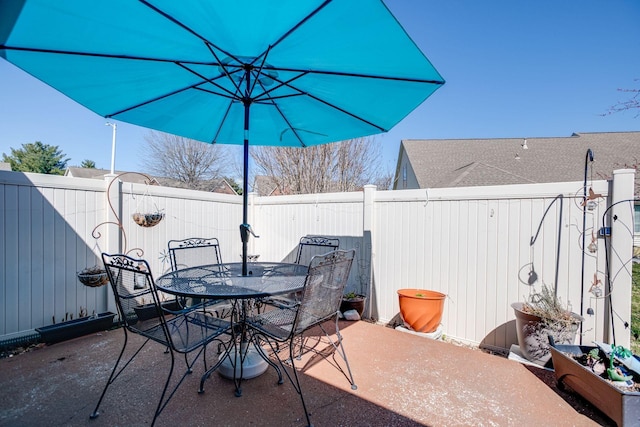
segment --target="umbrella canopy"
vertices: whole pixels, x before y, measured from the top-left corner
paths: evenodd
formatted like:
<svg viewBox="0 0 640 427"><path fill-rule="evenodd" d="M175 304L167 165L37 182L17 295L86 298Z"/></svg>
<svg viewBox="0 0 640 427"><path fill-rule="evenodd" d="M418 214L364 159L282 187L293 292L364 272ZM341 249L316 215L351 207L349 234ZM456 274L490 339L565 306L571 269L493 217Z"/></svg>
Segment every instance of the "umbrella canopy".
<svg viewBox="0 0 640 427"><path fill-rule="evenodd" d="M304 147L385 132L401 120L445 82L381 0L280 0L276 2L261 0L228 1L186 0L112 0L108 3L73 0L54 2L47 0L0 0L0 56L93 111L103 116L205 142L244 145L244 205L241 229L244 263L249 229L246 212L248 144Z"/></svg>

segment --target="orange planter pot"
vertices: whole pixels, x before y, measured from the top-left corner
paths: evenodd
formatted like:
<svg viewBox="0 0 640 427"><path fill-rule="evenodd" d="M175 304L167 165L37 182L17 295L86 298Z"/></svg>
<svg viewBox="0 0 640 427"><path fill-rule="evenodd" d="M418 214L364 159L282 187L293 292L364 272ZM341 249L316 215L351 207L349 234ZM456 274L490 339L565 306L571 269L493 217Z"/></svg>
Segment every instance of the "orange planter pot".
<svg viewBox="0 0 640 427"><path fill-rule="evenodd" d="M397 291L399 297L400 313L404 322L414 331L428 333L434 332L438 327L442 318L446 294L435 291L420 289L401 289Z"/></svg>

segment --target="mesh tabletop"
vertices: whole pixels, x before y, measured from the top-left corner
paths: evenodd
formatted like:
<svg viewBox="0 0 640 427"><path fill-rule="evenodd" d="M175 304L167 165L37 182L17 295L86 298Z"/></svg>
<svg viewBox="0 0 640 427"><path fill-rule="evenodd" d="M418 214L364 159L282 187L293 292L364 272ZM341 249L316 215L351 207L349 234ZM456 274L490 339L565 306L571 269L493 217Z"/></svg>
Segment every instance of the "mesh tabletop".
<svg viewBox="0 0 640 427"><path fill-rule="evenodd" d="M260 262L248 264L247 276L242 276L242 263L235 263L217 264L187 268L167 273L156 280L156 285L161 291L179 296L208 298L209 299L235 299L256 298L289 293L302 289L308 271L308 267L296 264Z"/></svg>

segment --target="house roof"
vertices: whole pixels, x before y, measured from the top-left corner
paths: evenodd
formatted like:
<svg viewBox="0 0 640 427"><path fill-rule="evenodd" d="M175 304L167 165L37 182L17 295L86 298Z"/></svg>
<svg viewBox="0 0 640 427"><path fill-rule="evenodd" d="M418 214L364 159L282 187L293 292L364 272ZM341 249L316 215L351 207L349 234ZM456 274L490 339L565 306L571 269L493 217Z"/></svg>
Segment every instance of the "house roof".
<svg viewBox="0 0 640 427"><path fill-rule="evenodd" d="M82 178L99 179L103 180L110 170L102 169L75 167L68 167L65 172L65 176L77 177ZM225 179L221 178L203 183L202 190L212 192L235 195L237 194ZM116 176L122 174L119 179L125 182L138 183L145 184L147 180L141 173L127 173L123 171L115 171ZM176 180L168 178L156 177L147 175L152 179L158 182L162 186L180 188L186 188L185 184Z"/></svg>
<svg viewBox="0 0 640 427"><path fill-rule="evenodd" d="M280 187L276 178L271 176L257 175L254 180L253 191L257 193L260 196L270 196L291 194L291 192L286 189L283 189Z"/></svg>
<svg viewBox="0 0 640 427"><path fill-rule="evenodd" d="M404 152L415 174L420 188L432 188L574 181L583 181L585 172L585 164L588 148L593 151L594 163L587 168L588 179L605 179L610 177L614 169L635 168L640 164L640 132L611 132L609 133L575 133L569 137L490 139L403 140L401 144L398 168ZM638 184L639 180L636 175L636 194L640 193Z"/></svg>

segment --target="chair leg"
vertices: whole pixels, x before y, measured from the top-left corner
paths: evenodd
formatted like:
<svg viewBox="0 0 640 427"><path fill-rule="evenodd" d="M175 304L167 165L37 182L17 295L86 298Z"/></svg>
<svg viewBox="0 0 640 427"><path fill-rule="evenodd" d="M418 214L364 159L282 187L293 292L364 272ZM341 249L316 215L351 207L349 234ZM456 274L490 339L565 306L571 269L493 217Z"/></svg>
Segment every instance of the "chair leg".
<svg viewBox="0 0 640 427"><path fill-rule="evenodd" d="M305 402L298 375L297 370L295 366L294 359L294 348L292 344L289 347L290 358L293 372L295 381L295 385L291 377L291 376L287 374L293 385L295 390L299 394L305 414L308 426L310 427L312 426L309 413Z"/></svg>
<svg viewBox="0 0 640 427"><path fill-rule="evenodd" d="M156 419L165 408L187 376L192 373L192 368L197 362L200 356L204 354L204 350L205 346L202 347L195 355L189 363L188 354L184 354L187 368L182 376L175 386L166 398L167 392L171 379L175 365L175 352L171 350L171 364L168 376L155 413L152 427Z"/></svg>
<svg viewBox="0 0 640 427"><path fill-rule="evenodd" d="M322 331L324 332L331 344L334 348L336 353L338 353L345 362L347 368L348 374L348 379L351 385L352 390L356 390L357 386L354 380L343 344L343 339L339 329L338 319L336 316L335 326L337 341L337 343L332 340L330 336L324 328L322 324L319 325ZM336 363L337 366L337 360Z"/></svg>
<svg viewBox="0 0 640 427"><path fill-rule="evenodd" d="M90 416L90 419L96 419L99 415L99 407L105 395L107 390L112 382L115 380L117 369L121 360L127 345L128 337L126 329L127 328L123 328L124 332L124 341L123 345L116 362L109 377L101 395L94 410Z"/></svg>
<svg viewBox="0 0 640 427"><path fill-rule="evenodd" d="M230 342L227 347L224 342L220 340L218 344L218 361L203 374L201 378L200 385L198 392L200 394L204 394L204 383L211 375L224 361L229 355L234 346L233 342ZM220 345L225 349L224 352L220 352Z"/></svg>
<svg viewBox="0 0 640 427"><path fill-rule="evenodd" d="M96 419L99 415L99 408L103 399L104 398L109 387L119 376L133 360L137 355L145 346L149 341L147 338L143 343L135 352L124 365L119 368L121 361L128 343L128 333L126 327L123 326L122 328L124 332L124 342L122 348L108 380L99 399L93 412L90 416L90 419Z"/></svg>
<svg viewBox="0 0 640 427"><path fill-rule="evenodd" d="M163 403L164 397L167 391L167 389L170 383L175 363L175 357L173 351L171 351L171 364L167 378L157 406L155 411L153 421L152 419L151 427L153 427L155 423L157 418L173 395L173 391L167 400ZM189 368L183 377L189 373ZM181 380L176 387L176 390L180 383L183 381Z"/></svg>
<svg viewBox="0 0 640 427"><path fill-rule="evenodd" d="M265 361L271 366L275 369L278 375L278 384L280 385L284 383L280 367L269 358L260 345L259 336L253 335L251 339L256 350Z"/></svg>
<svg viewBox="0 0 640 427"><path fill-rule="evenodd" d="M297 358L299 361L302 359L302 355L304 346L304 335L303 337L304 332L300 333L300 347L299 352Z"/></svg>

